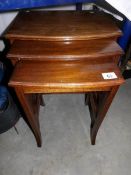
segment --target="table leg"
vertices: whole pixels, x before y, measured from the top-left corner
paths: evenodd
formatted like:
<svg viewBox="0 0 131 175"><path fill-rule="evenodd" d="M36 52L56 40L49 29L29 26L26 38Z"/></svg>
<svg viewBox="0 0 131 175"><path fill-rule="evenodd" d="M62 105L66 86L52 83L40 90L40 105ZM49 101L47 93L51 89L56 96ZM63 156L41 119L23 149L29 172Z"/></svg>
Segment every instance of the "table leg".
<svg viewBox="0 0 131 175"><path fill-rule="evenodd" d="M89 93L86 93L85 96L85 105L88 105L89 101Z"/></svg>
<svg viewBox="0 0 131 175"><path fill-rule="evenodd" d="M102 92L102 95L101 93L100 95L101 92L98 92L99 96L98 94L99 98L99 102L97 110L95 114L95 116L92 121L91 124L91 144L94 145L95 145L96 137L96 136L106 114L109 108L116 93L119 87L120 86L115 86L114 88L113 86L111 90L106 92Z"/></svg>
<svg viewBox="0 0 131 175"><path fill-rule="evenodd" d="M40 96L40 104L41 106L45 106L44 98L43 97L41 93Z"/></svg>
<svg viewBox="0 0 131 175"><path fill-rule="evenodd" d="M41 135L40 131L39 120L39 114L38 116L39 109L38 109L36 109L37 105L38 107L39 108L39 105L41 104L37 103L36 104L32 103L30 96L33 94L24 94L23 90L20 86L20 88L16 87L15 90L18 98L24 111L29 123L32 130L36 139L36 140L38 147L41 147L42 143ZM38 98L39 100L41 99L39 98ZM39 94L38 95L39 97Z"/></svg>

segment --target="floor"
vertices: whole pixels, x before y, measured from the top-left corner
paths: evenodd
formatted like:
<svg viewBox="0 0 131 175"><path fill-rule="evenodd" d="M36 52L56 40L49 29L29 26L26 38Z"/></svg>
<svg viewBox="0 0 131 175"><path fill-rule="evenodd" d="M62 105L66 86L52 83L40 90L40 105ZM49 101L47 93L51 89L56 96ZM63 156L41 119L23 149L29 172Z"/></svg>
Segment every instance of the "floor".
<svg viewBox="0 0 131 175"><path fill-rule="evenodd" d="M131 175L131 79L129 79L119 90L111 107L99 131L95 146L91 146L90 141L90 120L88 108L84 104L84 97L82 94L76 95L49 95L45 96L46 107L41 109L40 115L41 133L42 131L43 144L42 148L38 148L32 133L22 118L19 121L16 126L19 132L19 136L13 128L7 132L0 135L0 175L89 175Z"/></svg>

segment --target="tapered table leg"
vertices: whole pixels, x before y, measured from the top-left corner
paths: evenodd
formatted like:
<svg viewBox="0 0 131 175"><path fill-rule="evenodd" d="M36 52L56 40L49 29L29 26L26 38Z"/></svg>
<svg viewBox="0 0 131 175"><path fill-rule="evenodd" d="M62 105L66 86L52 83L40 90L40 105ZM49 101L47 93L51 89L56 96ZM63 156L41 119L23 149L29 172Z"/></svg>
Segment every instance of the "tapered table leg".
<svg viewBox="0 0 131 175"><path fill-rule="evenodd" d="M88 105L89 101L89 93L87 94L86 92L85 97L85 105Z"/></svg>
<svg viewBox="0 0 131 175"><path fill-rule="evenodd" d="M43 97L41 93L40 96L40 104L41 106L45 106L44 98Z"/></svg>
<svg viewBox="0 0 131 175"><path fill-rule="evenodd" d="M31 94L24 94L24 93L21 87L20 88L16 87L15 89L17 96L18 97L21 104L21 106L22 106L27 118L31 128L33 132L36 139L36 140L38 147L41 147L42 143L41 135L40 131L39 120L39 109L36 108L39 108L40 102L38 103L37 101L35 105L34 103L34 107L32 104L33 104L30 99L32 98L29 98ZM39 100L41 99L39 98L38 98Z"/></svg>
<svg viewBox="0 0 131 175"><path fill-rule="evenodd" d="M99 105L99 108L97 112L95 122L94 122L92 126L91 124L91 144L94 145L95 145L96 137L97 134L99 129L106 114L109 108L116 93L119 87L120 86L114 86L116 87L112 87L111 91L104 92L103 99L101 99L101 101Z"/></svg>

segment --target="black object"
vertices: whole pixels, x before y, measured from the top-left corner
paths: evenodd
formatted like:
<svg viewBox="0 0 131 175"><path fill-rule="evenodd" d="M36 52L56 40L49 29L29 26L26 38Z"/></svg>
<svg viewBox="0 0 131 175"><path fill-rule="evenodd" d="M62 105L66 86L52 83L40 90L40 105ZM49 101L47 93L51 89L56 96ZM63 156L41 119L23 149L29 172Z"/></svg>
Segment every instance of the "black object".
<svg viewBox="0 0 131 175"><path fill-rule="evenodd" d="M6 131L12 127L16 124L20 117L19 111L18 110L14 102L13 101L13 100L9 93L5 87L1 86L0 89L0 134Z"/></svg>
<svg viewBox="0 0 131 175"><path fill-rule="evenodd" d="M15 104L6 87L2 85L0 85L0 134L6 131L15 125L18 120L19 120L20 116L19 112ZM0 84L3 84L3 80L5 72L5 69L2 62L0 62Z"/></svg>
<svg viewBox="0 0 131 175"><path fill-rule="evenodd" d="M1 82L4 76L4 67L2 62L0 62L0 82Z"/></svg>

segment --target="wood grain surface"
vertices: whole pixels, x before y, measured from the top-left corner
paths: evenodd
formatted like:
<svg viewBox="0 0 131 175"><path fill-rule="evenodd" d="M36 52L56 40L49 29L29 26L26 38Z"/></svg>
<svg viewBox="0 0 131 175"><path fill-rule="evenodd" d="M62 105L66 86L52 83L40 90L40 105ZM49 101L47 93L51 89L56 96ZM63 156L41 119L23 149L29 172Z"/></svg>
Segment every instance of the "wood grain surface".
<svg viewBox="0 0 131 175"><path fill-rule="evenodd" d="M123 52L119 45L114 41L112 40L103 39L103 40L80 41L53 42L33 41L15 40L7 56L8 58L13 59L15 58L20 60L31 60L46 61L75 60L85 60L93 58L98 58L102 59L104 57L109 57L118 56L118 57L123 54Z"/></svg>
<svg viewBox="0 0 131 175"><path fill-rule="evenodd" d="M9 39L11 44L11 48L8 57L12 62L15 67L9 83L10 86L13 87L22 106L37 142L38 147L42 145L39 121L39 108L41 103L44 104L42 100L41 94L56 93L86 93L86 103L89 107L91 119L91 125L90 132L92 145L95 145L96 136L99 129L115 95L119 87L124 81L118 66L117 65L119 57L123 54L123 52L116 42L117 38L123 34L118 28L110 16L104 13L95 13L84 11L33 11L27 12L20 12L11 25L5 35L5 37ZM102 73L109 73L114 72L118 78L108 80L103 78Z"/></svg>
<svg viewBox="0 0 131 175"><path fill-rule="evenodd" d="M79 40L86 40L104 38L115 38L115 39L121 35L122 34L110 16L104 13L92 13L85 11L36 11L33 11L29 12L20 12L10 27L5 36L10 39L23 39L30 40L28 39L35 40L56 41Z"/></svg>
<svg viewBox="0 0 131 175"><path fill-rule="evenodd" d="M39 62L21 61L17 63L17 64L11 79L9 83L10 86L19 86L26 87L27 90L29 86L30 92L34 93L36 92L40 93L71 92L85 92L89 90L97 89L100 90L99 88L104 89L104 87L109 87L122 84L124 81L122 77L118 67L113 63L97 64L94 65L90 64L74 63L75 62L70 63L64 62L59 63L59 61L57 64L52 62L48 63L49 62ZM116 79L108 80L104 80L101 74L106 72L115 72L118 78Z"/></svg>

